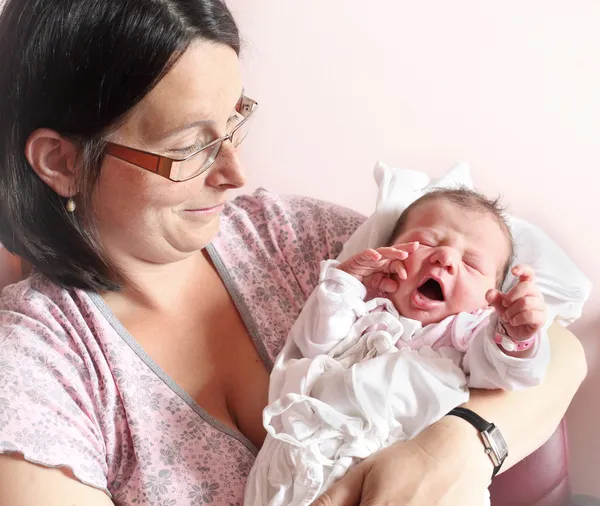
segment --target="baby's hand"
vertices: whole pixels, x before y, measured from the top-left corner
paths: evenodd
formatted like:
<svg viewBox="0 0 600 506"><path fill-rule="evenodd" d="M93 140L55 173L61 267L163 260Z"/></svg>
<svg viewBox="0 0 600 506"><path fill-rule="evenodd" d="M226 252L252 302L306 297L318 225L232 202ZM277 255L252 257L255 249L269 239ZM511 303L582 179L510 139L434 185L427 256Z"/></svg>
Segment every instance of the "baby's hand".
<svg viewBox="0 0 600 506"><path fill-rule="evenodd" d="M406 279L407 275L403 262L410 254L417 250L419 246L419 242L410 242L412 243L398 244L388 247L384 247L376 249L369 249L356 254L338 266L338 268L353 276L364 284L369 289L387 292L395 292L398 288L398 282L389 276L396 273L399 279Z"/></svg>
<svg viewBox="0 0 600 506"><path fill-rule="evenodd" d="M519 277L518 283L506 294L494 289L489 290L486 295L486 299L495 309L508 334L512 339L522 341L530 338L543 327L546 320L546 305L542 295L535 283L533 269L526 265L518 265L511 270L512 274Z"/></svg>

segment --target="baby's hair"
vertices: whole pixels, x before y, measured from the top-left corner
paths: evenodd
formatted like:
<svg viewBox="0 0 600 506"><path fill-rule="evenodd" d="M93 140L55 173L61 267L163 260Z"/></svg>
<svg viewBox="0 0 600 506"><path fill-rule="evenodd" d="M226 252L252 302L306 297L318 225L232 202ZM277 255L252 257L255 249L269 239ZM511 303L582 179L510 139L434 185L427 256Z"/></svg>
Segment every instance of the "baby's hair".
<svg viewBox="0 0 600 506"><path fill-rule="evenodd" d="M490 215L495 219L505 235L509 245L509 254L506 262L497 280L497 288L501 287L509 271L512 262L514 258L514 240L506 219L505 209L500 202L500 198L491 199L478 192L463 186L446 189L435 189L426 193L406 208L397 221L393 232L389 239L387 245L391 246L403 231L406 225L409 216L415 209L424 203L439 199L448 201L468 211Z"/></svg>

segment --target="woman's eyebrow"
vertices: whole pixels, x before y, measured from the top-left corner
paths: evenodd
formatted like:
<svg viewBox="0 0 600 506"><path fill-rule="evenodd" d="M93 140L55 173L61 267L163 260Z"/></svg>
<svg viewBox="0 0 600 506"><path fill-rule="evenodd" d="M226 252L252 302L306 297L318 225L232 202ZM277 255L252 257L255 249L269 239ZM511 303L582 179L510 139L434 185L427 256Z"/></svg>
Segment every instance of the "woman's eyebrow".
<svg viewBox="0 0 600 506"><path fill-rule="evenodd" d="M202 126L207 127L205 126L214 125L214 120L202 119L204 120L197 120L187 123L183 125L174 127L170 130L159 133L159 136L164 139L167 139L184 131L195 127Z"/></svg>
<svg viewBox="0 0 600 506"><path fill-rule="evenodd" d="M201 119L190 122L183 125L174 127L170 130L160 133L160 138L167 139L184 131L198 126L211 126L215 123L213 120L205 119ZM240 94L234 104L232 109L235 110L236 106L240 100L244 95L244 89L242 89Z"/></svg>

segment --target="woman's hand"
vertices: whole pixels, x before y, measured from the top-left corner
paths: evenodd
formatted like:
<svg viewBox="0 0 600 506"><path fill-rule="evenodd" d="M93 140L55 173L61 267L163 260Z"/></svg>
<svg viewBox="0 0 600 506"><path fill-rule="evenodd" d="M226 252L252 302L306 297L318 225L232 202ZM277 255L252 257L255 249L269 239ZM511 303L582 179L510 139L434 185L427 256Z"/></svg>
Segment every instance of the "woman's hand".
<svg viewBox="0 0 600 506"><path fill-rule="evenodd" d="M396 444L383 450L353 467L319 499L311 506L377 506L381 505L402 506L481 506L486 496L493 468L475 429L461 419L450 417L445 417L412 440Z"/></svg>

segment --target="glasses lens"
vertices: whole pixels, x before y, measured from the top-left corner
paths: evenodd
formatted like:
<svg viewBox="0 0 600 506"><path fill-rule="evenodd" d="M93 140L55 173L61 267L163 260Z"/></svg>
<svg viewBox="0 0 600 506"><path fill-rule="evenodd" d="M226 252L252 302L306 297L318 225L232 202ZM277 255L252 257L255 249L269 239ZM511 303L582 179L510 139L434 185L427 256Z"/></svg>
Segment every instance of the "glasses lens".
<svg viewBox="0 0 600 506"><path fill-rule="evenodd" d="M175 181L186 181L199 175L210 167L214 161L221 147L221 142L201 151L187 160L180 162L174 162L172 165L170 178Z"/></svg>
<svg viewBox="0 0 600 506"><path fill-rule="evenodd" d="M237 147L241 144L248 134L253 120L253 116L249 116L242 122L232 134L231 141L234 147Z"/></svg>

